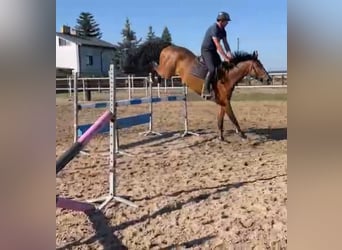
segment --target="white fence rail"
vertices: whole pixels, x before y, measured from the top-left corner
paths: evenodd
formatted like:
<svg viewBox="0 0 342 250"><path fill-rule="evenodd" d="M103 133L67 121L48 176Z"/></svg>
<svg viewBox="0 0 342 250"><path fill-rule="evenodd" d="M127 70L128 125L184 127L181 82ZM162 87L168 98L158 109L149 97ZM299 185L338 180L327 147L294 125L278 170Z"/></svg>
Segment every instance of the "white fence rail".
<svg viewBox="0 0 342 250"><path fill-rule="evenodd" d="M278 88L287 87L287 71L270 71L269 73L273 80L271 85L262 85L257 81L247 77L241 82L238 84L237 88ZM123 77L116 77L117 89L128 90L128 97L131 98L131 94L134 93L134 90L148 89L148 76L138 76L130 75ZM86 101L86 92L96 91L100 92L105 91L109 91L109 77L100 77L88 78L78 78L77 86L79 86L78 90L79 89L83 91L84 99ZM182 88L182 84L180 80L179 76L172 76L171 79L165 80L159 85L152 88L158 89L158 93L163 89L165 90ZM56 78L56 92L68 92L71 97L73 88L73 79L70 77L66 78Z"/></svg>

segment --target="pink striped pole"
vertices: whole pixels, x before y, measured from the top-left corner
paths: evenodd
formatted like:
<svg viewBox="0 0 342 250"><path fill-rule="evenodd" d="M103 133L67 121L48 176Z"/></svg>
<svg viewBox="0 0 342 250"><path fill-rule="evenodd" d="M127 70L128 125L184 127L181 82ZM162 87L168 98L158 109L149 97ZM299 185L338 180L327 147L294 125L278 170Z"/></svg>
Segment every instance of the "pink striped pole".
<svg viewBox="0 0 342 250"><path fill-rule="evenodd" d="M94 124L72 145L62 156L60 156L56 163L56 174L60 171L77 155L94 136L112 119L113 115L110 111L106 111L102 116L98 118Z"/></svg>
<svg viewBox="0 0 342 250"><path fill-rule="evenodd" d="M56 197L56 207L70 210L82 212L86 212L85 213L95 210L95 206L89 203L83 202L78 201L70 199L60 197Z"/></svg>

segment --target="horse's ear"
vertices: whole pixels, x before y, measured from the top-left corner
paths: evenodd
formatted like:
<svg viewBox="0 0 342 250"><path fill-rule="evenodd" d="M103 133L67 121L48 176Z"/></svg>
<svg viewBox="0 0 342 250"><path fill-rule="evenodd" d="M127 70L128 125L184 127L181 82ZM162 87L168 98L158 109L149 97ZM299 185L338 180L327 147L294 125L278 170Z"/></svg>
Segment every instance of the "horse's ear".
<svg viewBox="0 0 342 250"><path fill-rule="evenodd" d="M258 58L258 51L256 49L253 53L253 57Z"/></svg>

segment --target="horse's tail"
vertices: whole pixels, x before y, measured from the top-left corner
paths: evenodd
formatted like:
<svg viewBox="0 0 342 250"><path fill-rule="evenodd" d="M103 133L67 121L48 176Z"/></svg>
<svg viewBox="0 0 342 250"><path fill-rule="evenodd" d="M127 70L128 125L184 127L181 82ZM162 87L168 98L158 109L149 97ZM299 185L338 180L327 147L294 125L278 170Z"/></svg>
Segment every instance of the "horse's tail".
<svg viewBox="0 0 342 250"><path fill-rule="evenodd" d="M156 67L158 67L158 63L156 61L152 61L151 64L152 67L155 71Z"/></svg>

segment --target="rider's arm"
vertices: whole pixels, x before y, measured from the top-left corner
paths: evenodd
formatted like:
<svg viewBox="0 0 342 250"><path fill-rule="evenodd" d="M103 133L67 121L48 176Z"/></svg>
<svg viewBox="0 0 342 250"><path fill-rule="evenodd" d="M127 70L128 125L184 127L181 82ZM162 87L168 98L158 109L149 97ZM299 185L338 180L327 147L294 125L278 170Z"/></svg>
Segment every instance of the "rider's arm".
<svg viewBox="0 0 342 250"><path fill-rule="evenodd" d="M227 41L227 39L225 36L223 39L223 42L226 52L231 52L230 47Z"/></svg>
<svg viewBox="0 0 342 250"><path fill-rule="evenodd" d="M212 38L214 42L218 52L220 53L224 60L229 61L229 59L225 52L224 51L217 37L212 37Z"/></svg>

